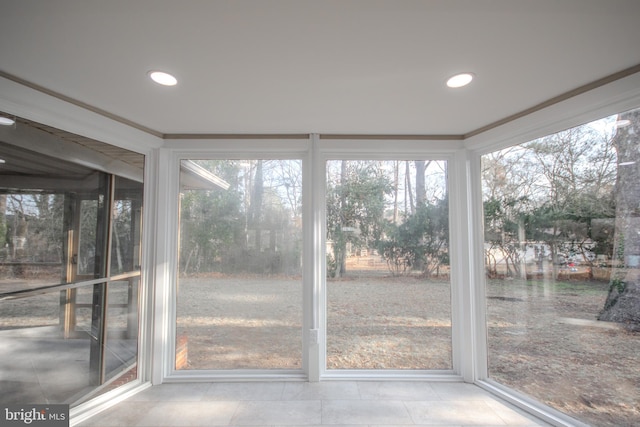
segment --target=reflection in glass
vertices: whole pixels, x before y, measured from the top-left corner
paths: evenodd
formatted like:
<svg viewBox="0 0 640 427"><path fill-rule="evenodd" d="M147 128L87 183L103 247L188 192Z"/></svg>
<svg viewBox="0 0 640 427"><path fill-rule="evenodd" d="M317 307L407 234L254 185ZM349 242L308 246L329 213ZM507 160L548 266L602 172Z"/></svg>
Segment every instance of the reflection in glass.
<svg viewBox="0 0 640 427"><path fill-rule="evenodd" d="M60 339L59 317L59 294L54 292L27 298L1 301L0 318L0 391L0 397L3 404L24 404L28 402L66 403L75 401L74 397L89 385L90 372L89 367L89 341L85 335L83 339Z"/></svg>
<svg viewBox="0 0 640 427"><path fill-rule="evenodd" d="M139 269L141 218L141 209L142 203L143 185L144 184L116 176L115 183L115 198L112 210L111 268L110 274L114 275Z"/></svg>
<svg viewBox="0 0 640 427"><path fill-rule="evenodd" d="M144 156L104 144L41 125L19 118L18 125L0 141L0 156L4 161L0 173L0 343L0 400L4 403L68 403L73 406L136 378L135 361L137 350L137 297L139 282L140 219L142 184L135 179L141 179ZM58 157L44 155L35 148L43 140L59 147ZM102 165L103 170L117 169L133 181L89 168L86 164ZM114 282L107 288L109 266L115 267L122 282ZM104 278L105 282L93 284L94 278ZM120 198L113 204L112 195ZM114 261L108 247L114 250ZM79 163L68 161L66 155ZM114 230L113 236L109 236L108 230Z"/></svg>
<svg viewBox="0 0 640 427"><path fill-rule="evenodd" d="M183 160L181 166L179 273L178 279L176 329L176 369L302 369L302 222L301 195L302 185L301 160L248 160Z"/></svg>
<svg viewBox="0 0 640 427"><path fill-rule="evenodd" d="M62 246L64 198L64 194L45 194L32 190L14 191L0 194L0 275L7 278L26 279L9 283L5 281L1 284L0 291L12 291L58 283L62 276L64 252Z"/></svg>
<svg viewBox="0 0 640 427"><path fill-rule="evenodd" d="M639 153L640 109L603 119L483 156L482 163L485 228L485 263L488 280L487 287L489 366L490 378L522 392L587 423L602 426L639 425L640 421L636 403L640 400L640 320L637 309L640 305L638 278L640 253L638 206L640 202L640 157Z"/></svg>
<svg viewBox="0 0 640 427"><path fill-rule="evenodd" d="M448 248L449 244L446 162L423 160L399 161L358 161L337 160L327 162L327 204L326 208L327 252L327 369L451 369L451 301Z"/></svg>
<svg viewBox="0 0 640 427"><path fill-rule="evenodd" d="M108 283L107 299L108 303L107 320L108 327L105 348L105 373L107 380L120 376L125 373L135 371L136 367L138 322L137 310L138 302L138 290L139 278L135 277L127 280Z"/></svg>
<svg viewBox="0 0 640 427"><path fill-rule="evenodd" d="M84 199L80 200L79 215L79 233L78 252L75 259L77 263L77 277L92 278L96 270L95 262L96 254L96 236L98 212L97 194L95 199Z"/></svg>

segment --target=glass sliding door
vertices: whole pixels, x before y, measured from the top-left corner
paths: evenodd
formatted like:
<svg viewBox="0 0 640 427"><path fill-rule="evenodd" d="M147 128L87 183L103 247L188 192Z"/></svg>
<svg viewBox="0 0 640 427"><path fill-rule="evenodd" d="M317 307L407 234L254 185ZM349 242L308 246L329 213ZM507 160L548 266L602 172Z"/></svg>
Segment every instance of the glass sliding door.
<svg viewBox="0 0 640 427"><path fill-rule="evenodd" d="M182 160L180 179L179 258L179 276L177 280L175 369L181 370L271 369L288 370L302 370L302 162L298 160L256 159L223 159L219 160Z"/></svg>
<svg viewBox="0 0 640 427"><path fill-rule="evenodd" d="M451 341L451 293L449 275L449 243L447 177L446 161L420 160L331 160L326 163L326 267L327 308L326 315L327 369L442 370L452 370Z"/></svg>
<svg viewBox="0 0 640 427"><path fill-rule="evenodd" d="M144 156L61 131L52 134L38 129L42 126L20 118L20 125L4 136L0 146L0 156L4 161L0 174L0 343L0 400L7 404L42 403L66 403L75 406L137 378L138 308L138 289L140 285L140 246ZM133 179L128 179L105 172L114 168ZM46 144L57 146L60 150L48 150ZM47 155L35 149L39 142ZM32 142L30 149L23 148L26 140ZM100 165L100 172L85 164ZM127 158L131 163L124 164L121 158ZM79 150L79 142L86 146Z"/></svg>
<svg viewBox="0 0 640 427"><path fill-rule="evenodd" d="M114 177L114 199L111 207L110 275L114 280L107 282L106 305L107 305L106 320L108 327L106 332L104 373L107 381L118 378L135 378L137 369L138 299L140 280L140 255L143 187L142 183L120 177Z"/></svg>
<svg viewBox="0 0 640 427"><path fill-rule="evenodd" d="M638 406L640 399L640 284L640 223L638 219L640 199L640 154L639 149L640 109L608 117L535 140L482 156L482 176L485 223L485 263L487 278L488 369L490 378L591 425L606 426L640 425Z"/></svg>

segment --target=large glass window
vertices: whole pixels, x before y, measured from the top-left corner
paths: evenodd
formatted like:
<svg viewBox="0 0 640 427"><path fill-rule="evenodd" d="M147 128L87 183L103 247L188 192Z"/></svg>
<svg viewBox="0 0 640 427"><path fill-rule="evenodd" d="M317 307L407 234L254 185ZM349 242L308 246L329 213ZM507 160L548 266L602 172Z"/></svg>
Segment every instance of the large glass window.
<svg viewBox="0 0 640 427"><path fill-rule="evenodd" d="M587 423L600 426L640 425L638 406L640 398L640 209L640 109L612 116L483 156L482 160L487 288L488 365L489 377Z"/></svg>
<svg viewBox="0 0 640 427"><path fill-rule="evenodd" d="M206 369L211 370L240 369L302 369L302 162L298 160L270 159L226 159L222 160L181 160L179 271L176 310L176 370Z"/></svg>
<svg viewBox="0 0 640 427"><path fill-rule="evenodd" d="M326 216L327 316L327 369L402 369L407 370L452 369L451 352L451 296L449 274L449 236L446 162L430 160L377 161L367 160L332 160L327 162L326 188L327 194Z"/></svg>
<svg viewBox="0 0 640 427"><path fill-rule="evenodd" d="M140 256L142 195L141 184L132 180L116 176L114 183L114 200L111 215L112 225L111 230L110 276L140 270Z"/></svg>
<svg viewBox="0 0 640 427"><path fill-rule="evenodd" d="M0 140L0 263L0 376L0 400L6 404L43 403L66 403L75 405L137 378L138 308L138 290L140 282L140 246L143 156L113 147L105 151L104 144L60 131L46 133L39 124L20 119L15 128L3 131ZM126 179L107 172L95 170L60 157L59 153L93 164L103 164L105 170L120 166L141 180ZM135 159L135 164L123 165L120 157ZM37 150L38 144L43 144L41 153ZM23 147L26 140L31 149Z"/></svg>

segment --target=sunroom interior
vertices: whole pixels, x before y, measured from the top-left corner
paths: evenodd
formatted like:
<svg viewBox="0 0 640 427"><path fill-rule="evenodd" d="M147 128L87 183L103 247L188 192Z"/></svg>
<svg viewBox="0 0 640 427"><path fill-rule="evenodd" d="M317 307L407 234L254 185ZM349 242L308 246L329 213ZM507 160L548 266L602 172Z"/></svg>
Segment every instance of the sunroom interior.
<svg viewBox="0 0 640 427"><path fill-rule="evenodd" d="M327 424L380 424L618 426L640 423L640 248L638 216L640 136L640 5L635 1L501 2L436 1L432 2L197 2L186 8L166 1L86 3L63 0L59 2L15 2L0 19L0 283L0 404L69 404L72 425L100 426L104 414L165 386L204 391L210 400L220 385L237 385L246 394L270 387L311 387L325 406L302 407L302 418L249 421L237 409L220 425ZM453 415L446 421L423 394L443 384L471 385L522 414L523 419L458 417L465 408L438 403ZM409 418L340 418L335 413L363 410L343 394L353 384L361 401L377 384L391 385ZM175 74L178 84L164 88L147 77L155 69ZM460 89L445 86L448 76L468 72L474 80ZM140 413L135 425L162 422ZM194 418L193 425L210 425Z"/></svg>

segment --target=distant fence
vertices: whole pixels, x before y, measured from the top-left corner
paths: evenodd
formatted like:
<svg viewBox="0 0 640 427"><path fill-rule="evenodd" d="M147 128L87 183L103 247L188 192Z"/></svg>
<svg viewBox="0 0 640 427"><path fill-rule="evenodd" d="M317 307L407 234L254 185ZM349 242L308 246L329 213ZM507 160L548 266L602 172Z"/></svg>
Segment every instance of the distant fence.
<svg viewBox="0 0 640 427"><path fill-rule="evenodd" d="M63 265L62 263L45 262L17 262L0 262L0 279L17 278L23 279L38 278L57 278L59 279L62 273Z"/></svg>
<svg viewBox="0 0 640 427"><path fill-rule="evenodd" d="M604 281L605 282L609 282L611 277L611 268L594 268L596 267L592 268L592 276L594 280Z"/></svg>

